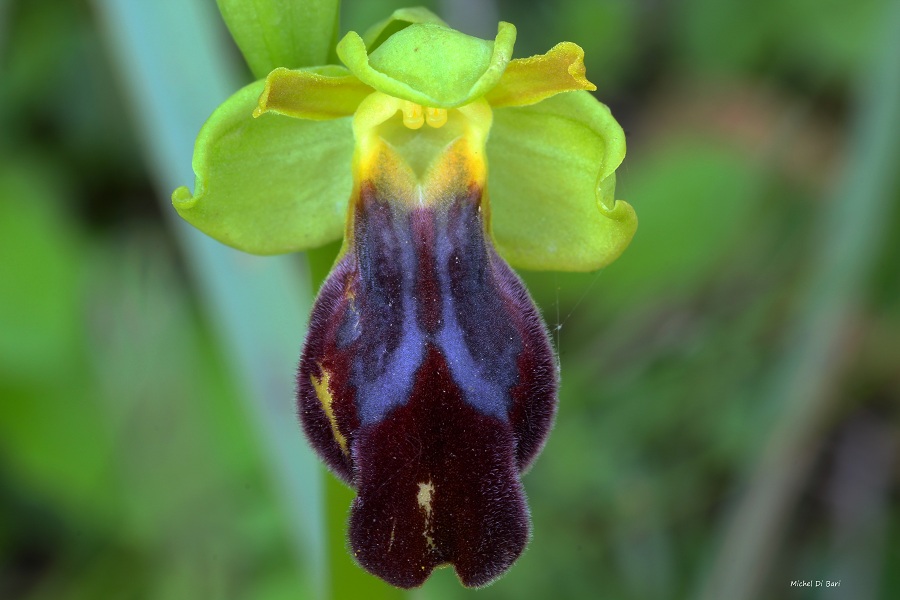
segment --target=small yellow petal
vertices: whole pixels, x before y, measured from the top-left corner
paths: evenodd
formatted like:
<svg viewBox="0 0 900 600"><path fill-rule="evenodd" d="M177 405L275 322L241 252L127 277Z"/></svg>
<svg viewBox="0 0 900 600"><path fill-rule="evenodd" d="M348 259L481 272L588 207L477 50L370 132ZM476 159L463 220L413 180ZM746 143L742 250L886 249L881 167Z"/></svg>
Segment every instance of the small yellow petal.
<svg viewBox="0 0 900 600"><path fill-rule="evenodd" d="M511 61L496 87L489 92L486 97L490 104L495 107L522 106L531 105L562 92L577 90L595 91L597 87L585 78L584 52L579 45L569 42L562 42L543 55L539 55L524 59L516 59Z"/></svg>
<svg viewBox="0 0 900 600"><path fill-rule="evenodd" d="M264 90L259 99L257 108L253 112L253 117L258 117L267 112L272 112L292 117L315 120L326 120L353 115L360 102L374 90L340 67L317 67L318 72L311 70L294 70L283 68L276 68L266 77Z"/></svg>

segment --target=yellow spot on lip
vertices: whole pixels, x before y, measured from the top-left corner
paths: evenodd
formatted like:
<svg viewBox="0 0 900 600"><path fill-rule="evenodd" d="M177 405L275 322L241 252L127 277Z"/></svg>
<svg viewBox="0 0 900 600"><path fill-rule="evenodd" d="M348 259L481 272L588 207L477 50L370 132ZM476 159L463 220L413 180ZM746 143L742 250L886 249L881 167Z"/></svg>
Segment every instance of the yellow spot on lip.
<svg viewBox="0 0 900 600"><path fill-rule="evenodd" d="M388 550L386 551L390 552L392 548L393 542L394 544L395 535L396 519L392 517L392 527L390 536Z"/></svg>
<svg viewBox="0 0 900 600"><path fill-rule="evenodd" d="M330 373L319 364L322 374L321 378L317 378L312 374L310 378L316 394L329 421L332 431L334 437L344 454L349 456L346 438L339 430L335 414L332 407L333 399L329 388L330 378Z"/></svg>
<svg viewBox="0 0 900 600"><path fill-rule="evenodd" d="M436 547L432 534L433 525L431 521L432 509L432 502L435 488L432 482L428 482L418 483L418 487L417 500L419 507L423 509L425 513L425 525L423 533L428 548L435 551Z"/></svg>
<svg viewBox="0 0 900 600"><path fill-rule="evenodd" d="M420 507L424 509L427 517L430 517L432 509L431 503L435 488L430 480L427 482L418 484L419 490L417 496L417 501Z"/></svg>

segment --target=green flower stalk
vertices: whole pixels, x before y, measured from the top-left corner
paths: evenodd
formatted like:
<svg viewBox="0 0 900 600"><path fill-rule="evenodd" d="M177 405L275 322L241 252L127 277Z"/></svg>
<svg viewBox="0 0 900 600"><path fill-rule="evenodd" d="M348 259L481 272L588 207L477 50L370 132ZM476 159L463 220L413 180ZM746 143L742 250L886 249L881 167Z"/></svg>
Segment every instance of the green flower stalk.
<svg viewBox="0 0 900 600"><path fill-rule="evenodd" d="M360 35L350 31L336 46L343 66L286 64L233 95L213 114L200 133L194 154L195 191L180 188L173 193L174 208L189 222L221 242L258 255L311 249L343 236L343 247L315 303L297 378L298 411L309 441L335 474L358 491L350 515L349 538L353 555L365 569L402 588L420 586L436 566L451 563L465 586L485 586L507 570L524 549L531 532L520 476L540 453L555 414L558 373L544 323L521 282L507 264L530 269L593 270L615 261L629 243L638 224L632 207L615 199L615 171L625 154L624 134L605 106L590 96L581 47L564 41L538 57L512 59L516 28L501 22L493 42L463 35L425 9L404 9Z"/></svg>

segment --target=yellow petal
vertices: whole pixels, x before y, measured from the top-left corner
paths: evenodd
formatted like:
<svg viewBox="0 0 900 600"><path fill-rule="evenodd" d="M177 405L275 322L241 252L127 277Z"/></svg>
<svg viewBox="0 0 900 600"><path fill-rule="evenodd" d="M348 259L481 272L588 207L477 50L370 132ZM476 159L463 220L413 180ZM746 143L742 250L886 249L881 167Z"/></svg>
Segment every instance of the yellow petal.
<svg viewBox="0 0 900 600"><path fill-rule="evenodd" d="M512 59L497 85L486 96L489 103L495 107L524 106L533 104L562 92L577 90L595 91L597 87L585 78L584 52L579 45L569 42L563 42L558 44L545 54L523 59Z"/></svg>
<svg viewBox="0 0 900 600"><path fill-rule="evenodd" d="M362 82L341 67L319 67L316 72L309 70L294 70L283 68L276 68L266 77L264 90L253 113L253 117L258 117L266 112L274 112L283 115L312 120L325 120L349 116L355 113L359 103L374 90Z"/></svg>

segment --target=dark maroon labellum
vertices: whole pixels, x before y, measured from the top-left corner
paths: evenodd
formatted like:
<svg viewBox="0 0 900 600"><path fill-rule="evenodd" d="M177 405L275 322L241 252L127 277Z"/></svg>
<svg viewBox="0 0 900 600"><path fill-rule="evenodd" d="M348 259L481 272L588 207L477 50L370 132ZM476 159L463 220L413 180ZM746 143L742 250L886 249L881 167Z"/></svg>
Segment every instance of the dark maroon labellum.
<svg viewBox="0 0 900 600"><path fill-rule="evenodd" d="M410 206L391 201L375 184L363 182L355 207L351 244L320 291L314 308L298 376L298 404L305 432L318 453L337 475L359 491L350 511L349 537L352 554L364 568L400 588L421 586L435 567L451 562L465 586L485 586L506 571L522 552L530 535L529 513L519 476L536 457L551 426L556 406L557 370L545 327L521 280L495 252L482 222L482 190L472 185L468 192L438 203Z"/></svg>

